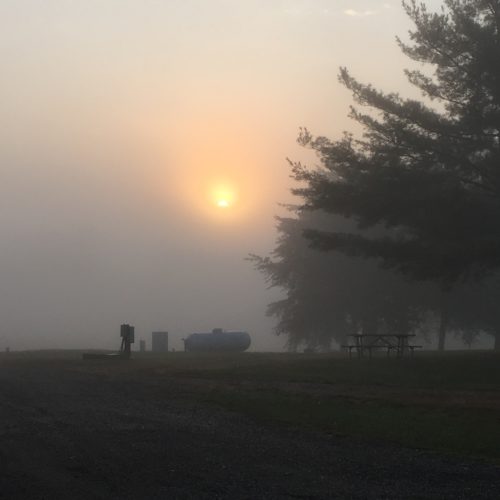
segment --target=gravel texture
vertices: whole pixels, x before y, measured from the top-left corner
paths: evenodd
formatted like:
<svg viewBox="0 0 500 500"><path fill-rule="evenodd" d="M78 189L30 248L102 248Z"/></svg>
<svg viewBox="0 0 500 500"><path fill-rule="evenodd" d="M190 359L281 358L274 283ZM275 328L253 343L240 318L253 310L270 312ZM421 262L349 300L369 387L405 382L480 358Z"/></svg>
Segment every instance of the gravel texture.
<svg viewBox="0 0 500 500"><path fill-rule="evenodd" d="M419 498L434 499L500 499L500 468L483 463L456 459L382 443L375 443L262 424L240 415L212 407L204 401L203 384L196 385L185 379L136 374L132 377L120 371L93 369L91 365L60 363L0 363L0 464L0 499L325 499L329 498L384 499Z"/></svg>

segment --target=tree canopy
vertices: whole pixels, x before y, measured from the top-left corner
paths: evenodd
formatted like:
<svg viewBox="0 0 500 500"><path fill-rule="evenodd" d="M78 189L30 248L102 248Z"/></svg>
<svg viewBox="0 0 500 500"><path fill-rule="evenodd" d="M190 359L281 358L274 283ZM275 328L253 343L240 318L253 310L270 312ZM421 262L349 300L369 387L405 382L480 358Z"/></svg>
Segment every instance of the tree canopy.
<svg viewBox="0 0 500 500"><path fill-rule="evenodd" d="M360 139L346 132L338 141L312 135L306 130L302 131L298 141L318 152L322 168L310 169L297 162L293 166L294 178L304 184L293 191L304 200L303 208L322 210L345 217L353 217L359 228L384 227L387 231L377 233L309 230L307 234L316 247L325 250L334 249L354 255L381 258L385 266L401 271L412 278L434 280L446 289L459 280L482 275L500 266L500 107L500 0L446 0L441 13L429 12L425 6L414 1L403 2L404 8L416 27L409 35L409 43L398 40L400 47L408 57L433 69L432 74L416 70L406 71L409 81L421 91L424 100L405 99L396 93L383 93L369 84L360 83L343 67L338 78L351 91L358 106L351 108L351 117L362 125L364 132Z"/></svg>

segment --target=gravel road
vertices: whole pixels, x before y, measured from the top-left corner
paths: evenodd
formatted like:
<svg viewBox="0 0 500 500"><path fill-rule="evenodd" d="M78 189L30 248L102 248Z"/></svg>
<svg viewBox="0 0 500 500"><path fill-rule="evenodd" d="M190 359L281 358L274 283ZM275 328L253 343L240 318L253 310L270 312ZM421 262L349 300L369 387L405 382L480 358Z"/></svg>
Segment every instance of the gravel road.
<svg viewBox="0 0 500 500"><path fill-rule="evenodd" d="M0 498L11 499L316 499L400 499L405 498L448 499L500 499L500 468L485 463L455 459L417 450L380 443L367 442L257 423L248 418L212 407L203 401L203 391L184 378L152 380L135 376L115 375L64 363L0 363L0 417L1 447Z"/></svg>

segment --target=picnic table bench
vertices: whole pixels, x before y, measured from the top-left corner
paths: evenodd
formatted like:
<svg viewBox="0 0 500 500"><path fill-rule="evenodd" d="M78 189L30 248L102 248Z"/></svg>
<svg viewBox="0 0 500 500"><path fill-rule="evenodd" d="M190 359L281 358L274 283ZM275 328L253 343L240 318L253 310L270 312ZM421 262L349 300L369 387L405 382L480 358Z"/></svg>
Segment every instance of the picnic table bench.
<svg viewBox="0 0 500 500"><path fill-rule="evenodd" d="M424 347L420 345L413 345L409 343L410 338L416 337L416 334L352 334L348 336L353 338L354 342L351 344L342 345L341 347L349 352L350 358L354 349L360 359L367 351L371 359L373 350L386 350L389 357L393 351L397 357L403 357L407 352L411 357L414 353L414 350Z"/></svg>

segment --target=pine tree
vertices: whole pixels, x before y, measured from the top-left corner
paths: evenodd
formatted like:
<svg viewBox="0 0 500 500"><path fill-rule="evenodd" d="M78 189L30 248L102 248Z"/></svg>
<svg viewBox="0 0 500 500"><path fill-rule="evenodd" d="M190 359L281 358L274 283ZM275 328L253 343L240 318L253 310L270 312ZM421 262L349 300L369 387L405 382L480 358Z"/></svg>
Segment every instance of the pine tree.
<svg viewBox="0 0 500 500"><path fill-rule="evenodd" d="M447 293L457 281L484 276L500 265L500 0L446 0L442 12L430 13L424 4L418 4L413 0L402 4L416 27L410 34L410 44L397 40L403 52L413 60L427 65L434 72L406 71L409 81L421 91L423 100L406 99L395 93L386 94L369 85L358 82L345 68L341 68L339 79L350 90L359 106L351 108L351 117L362 125L364 132L359 140L347 132L339 141L313 137L306 129L300 134L299 142L315 150L321 159L323 168L311 170L298 163L293 165L294 177L305 184L294 192L304 198L304 208L318 209L355 219L360 229L385 228L374 236L372 232L353 233L309 231L308 236L318 248L325 250L335 249L355 255L381 258L385 266L398 270L417 280L434 280L443 290L443 320L441 345L444 346Z"/></svg>

